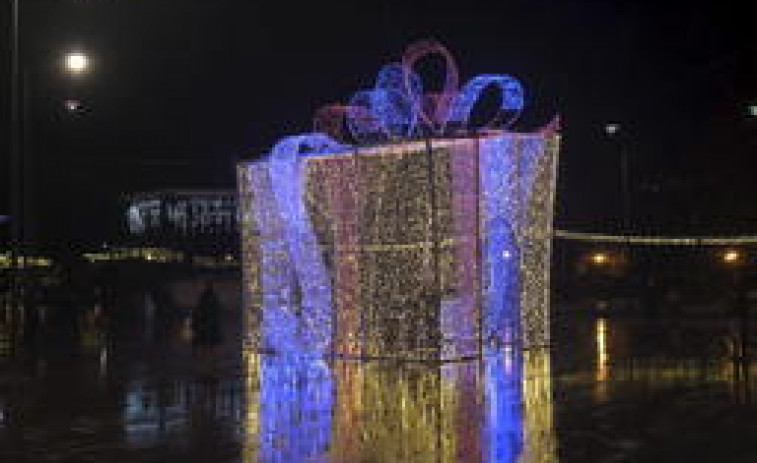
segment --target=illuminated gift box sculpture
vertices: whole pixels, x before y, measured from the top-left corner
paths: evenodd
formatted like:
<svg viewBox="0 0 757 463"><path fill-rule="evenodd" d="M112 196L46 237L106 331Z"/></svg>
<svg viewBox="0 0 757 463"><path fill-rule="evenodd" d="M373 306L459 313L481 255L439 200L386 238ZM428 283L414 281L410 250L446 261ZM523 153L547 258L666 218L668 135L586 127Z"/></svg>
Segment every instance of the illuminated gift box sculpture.
<svg viewBox="0 0 757 463"><path fill-rule="evenodd" d="M458 92L455 66L447 50L436 42L424 41L409 47L402 62L382 67L374 90L358 92L346 106L329 106L316 113L316 133L285 138L263 159L238 165L246 301L251 310L260 348L288 355L329 355L447 360L479 356L484 346L514 343L526 348L549 344L549 278L554 189L559 140L555 123L534 133L513 133L497 127L506 127L524 107L521 85L509 76L487 75L474 78ZM441 53L448 63L444 93L423 96L418 78L412 71L413 63L426 53ZM483 130L471 130L467 121L480 94L489 85L499 86L503 98L496 119ZM356 144L347 144L342 128L346 126Z"/></svg>

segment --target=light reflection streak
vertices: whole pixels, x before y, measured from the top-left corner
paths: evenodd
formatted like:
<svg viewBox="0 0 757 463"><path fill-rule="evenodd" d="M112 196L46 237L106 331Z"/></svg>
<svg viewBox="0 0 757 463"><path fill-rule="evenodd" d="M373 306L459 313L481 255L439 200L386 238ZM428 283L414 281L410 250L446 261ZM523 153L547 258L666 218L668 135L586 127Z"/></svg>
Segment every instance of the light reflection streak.
<svg viewBox="0 0 757 463"><path fill-rule="evenodd" d="M609 356L607 343L608 341L608 332L607 319L603 318L598 318L595 325L596 343L596 400L601 402L606 401L609 395Z"/></svg>
<svg viewBox="0 0 757 463"><path fill-rule="evenodd" d="M341 463L368 461L404 463L545 463L557 461L556 440L554 428L549 353L537 350L523 352L512 349L491 352L482 360L431 366L427 364L380 361L335 361L330 364L313 359L295 361L290 357L252 356L248 357L248 405L246 428L245 463L291 463L308 462Z"/></svg>
<svg viewBox="0 0 757 463"><path fill-rule="evenodd" d="M609 357L607 345L607 320L604 318L597 319L595 327L596 335L597 365L596 380L602 382L609 379L609 369L608 365L609 361Z"/></svg>
<svg viewBox="0 0 757 463"><path fill-rule="evenodd" d="M535 349L523 352L523 369L522 388L523 414L522 425L524 436L523 450L517 461L521 463L558 463L557 444L557 437L554 422L554 411L552 390L551 359L547 349Z"/></svg>
<svg viewBox="0 0 757 463"><path fill-rule="evenodd" d="M242 447L242 459L243 463L256 463L258 459L257 451L258 447L257 438L260 432L259 393L260 355L247 349L243 351L243 357L245 373L245 393L246 397L245 406L244 432L245 436Z"/></svg>
<svg viewBox="0 0 757 463"><path fill-rule="evenodd" d="M485 423L483 439L486 463L506 463L515 462L522 448L523 440L521 413L521 380L520 371L516 369L514 374L507 374L505 356L500 353L494 353L489 355L485 363Z"/></svg>
<svg viewBox="0 0 757 463"><path fill-rule="evenodd" d="M332 445L331 435L334 393L334 380L332 370L322 361L299 360L291 357L287 358L267 356L260 360L259 420L259 462L296 462L319 461Z"/></svg>

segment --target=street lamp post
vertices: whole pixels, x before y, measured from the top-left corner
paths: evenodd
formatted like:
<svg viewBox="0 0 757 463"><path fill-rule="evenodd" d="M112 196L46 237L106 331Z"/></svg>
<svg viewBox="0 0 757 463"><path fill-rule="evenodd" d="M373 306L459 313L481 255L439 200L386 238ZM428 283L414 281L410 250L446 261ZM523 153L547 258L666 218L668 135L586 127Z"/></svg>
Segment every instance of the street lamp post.
<svg viewBox="0 0 757 463"><path fill-rule="evenodd" d="M604 129L606 134L611 141L619 156L619 180L621 207L621 234L627 235L631 235L631 205L629 175L629 162L627 150L624 141L624 130L620 123L612 122L605 125ZM631 263L631 245L627 244L624 249L626 262ZM636 284L635 279L631 279L631 283L624 284L626 292L630 288L632 291Z"/></svg>
<svg viewBox="0 0 757 463"><path fill-rule="evenodd" d="M11 330L11 344L15 347L15 337L18 321L18 317L16 313L20 294L20 266L21 244L24 235L22 214L23 208L22 200L23 178L23 160L21 152L21 136L22 132L20 108L20 64L19 41L19 0L13 0L12 4L11 21L11 144L9 178L8 184L10 188L10 224L11 258L10 266L11 278L10 293L8 310L9 310Z"/></svg>
<svg viewBox="0 0 757 463"><path fill-rule="evenodd" d="M622 133L622 128L620 124L616 123L609 123L605 125L605 132L610 138L615 140L618 146L620 166L619 170L620 180L622 208L621 212L622 216L622 233L626 234L630 234L630 196L629 173L628 156L625 148L619 139Z"/></svg>
<svg viewBox="0 0 757 463"><path fill-rule="evenodd" d="M12 0L11 11L11 141L9 179L10 197L11 284L8 310L10 315L11 341L14 347L20 320L21 293L23 276L27 262L24 258L25 250L29 240L29 209L26 204L29 200L27 193L29 189L28 164L25 151L25 135L29 127L29 97L30 83L25 71L21 54L20 31L20 0ZM90 59L85 53L77 51L65 54L64 65L65 72L70 76L78 76L87 72L90 66Z"/></svg>
<svg viewBox="0 0 757 463"><path fill-rule="evenodd" d="M729 270L731 274L730 283L732 288L730 297L735 314L739 322L739 343L737 356L741 363L747 362L749 352L750 320L750 308L745 294L743 268L746 264L746 252L736 249L727 249L721 255L721 261Z"/></svg>

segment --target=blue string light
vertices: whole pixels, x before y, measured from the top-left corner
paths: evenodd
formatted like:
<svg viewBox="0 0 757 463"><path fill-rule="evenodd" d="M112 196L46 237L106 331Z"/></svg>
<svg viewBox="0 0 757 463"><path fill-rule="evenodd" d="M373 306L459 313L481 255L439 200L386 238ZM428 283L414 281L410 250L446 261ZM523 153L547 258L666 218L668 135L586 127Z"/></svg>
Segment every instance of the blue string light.
<svg viewBox="0 0 757 463"><path fill-rule="evenodd" d="M381 68L376 79L375 89L372 95L371 109L386 129L391 138L406 138L413 134L418 118L420 109L422 90L420 78L406 67L399 63L391 63Z"/></svg>
<svg viewBox="0 0 757 463"><path fill-rule="evenodd" d="M309 361L284 359L273 356L261 357L260 370L259 420L260 424L259 437L260 441L259 462L293 462L318 461L321 456L327 453L330 447L334 406L335 385L332 370L322 361Z"/></svg>
<svg viewBox="0 0 757 463"><path fill-rule="evenodd" d="M484 338L497 344L514 341L513 334L517 332L518 312L520 294L519 285L519 269L520 255L517 238L518 191L513 180L517 180L517 158L513 154L513 140L509 136L483 140L480 145L481 169L482 208L484 215L484 252L486 272L483 283L483 298L485 310L484 323Z"/></svg>
<svg viewBox="0 0 757 463"><path fill-rule="evenodd" d="M521 405L522 401L522 362L517 351L490 350L486 356L484 364L484 382L486 398L486 407L484 427L485 461L495 463L509 463L517 461L523 447L523 426Z"/></svg>
<svg viewBox="0 0 757 463"><path fill-rule="evenodd" d="M325 134L314 133L283 138L272 150L267 161L268 172L258 172L258 179L265 188L256 196L256 218L262 239L261 262L261 277L264 294L264 329L267 346L284 355L322 355L329 349L332 336L332 318L331 283L305 203L305 180L301 160L302 155L319 154L333 150L340 150L344 147ZM299 288L300 294L294 294L293 288Z"/></svg>
<svg viewBox="0 0 757 463"><path fill-rule="evenodd" d="M471 79L461 90L451 106L445 122L454 128L468 127L471 113L475 104L480 98L483 91L489 86L494 85L500 88L501 94L501 102L498 113L489 125L493 127L498 126L508 127L520 114L524 106L524 91L519 81L507 75L485 74Z"/></svg>
<svg viewBox="0 0 757 463"><path fill-rule="evenodd" d="M374 110L374 103L382 97L377 95L375 90L362 90L354 93L347 107L347 125L354 139L361 144L374 144L383 142L388 139L388 132L383 120Z"/></svg>

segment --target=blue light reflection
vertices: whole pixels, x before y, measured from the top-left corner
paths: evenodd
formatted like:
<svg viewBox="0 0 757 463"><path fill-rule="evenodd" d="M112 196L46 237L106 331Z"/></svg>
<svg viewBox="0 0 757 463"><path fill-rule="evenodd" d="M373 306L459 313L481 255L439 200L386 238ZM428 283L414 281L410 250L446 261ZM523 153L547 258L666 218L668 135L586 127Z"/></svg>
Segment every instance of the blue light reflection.
<svg viewBox="0 0 757 463"><path fill-rule="evenodd" d="M257 462L294 463L305 462L342 463L348 461L391 461L395 463L428 463L440 461L479 463L522 463L526 446L524 425L529 419L524 416L524 363L516 349L489 350L482 360L434 366L402 363L337 361L330 363L314 359L294 359L275 356L262 357L259 364L259 401ZM548 434L550 429L533 436Z"/></svg>
<svg viewBox="0 0 757 463"><path fill-rule="evenodd" d="M517 461L523 446L522 389L522 364L519 352L513 349L492 350L486 357L484 364L485 409L485 421L483 434L485 453L483 461L487 463L513 463Z"/></svg>
<svg viewBox="0 0 757 463"><path fill-rule="evenodd" d="M321 461L321 456L327 453L330 446L334 397L335 393L332 371L323 361L310 361L289 359L273 356L262 357L260 364L259 451L259 462L264 463L294 463L312 461Z"/></svg>

